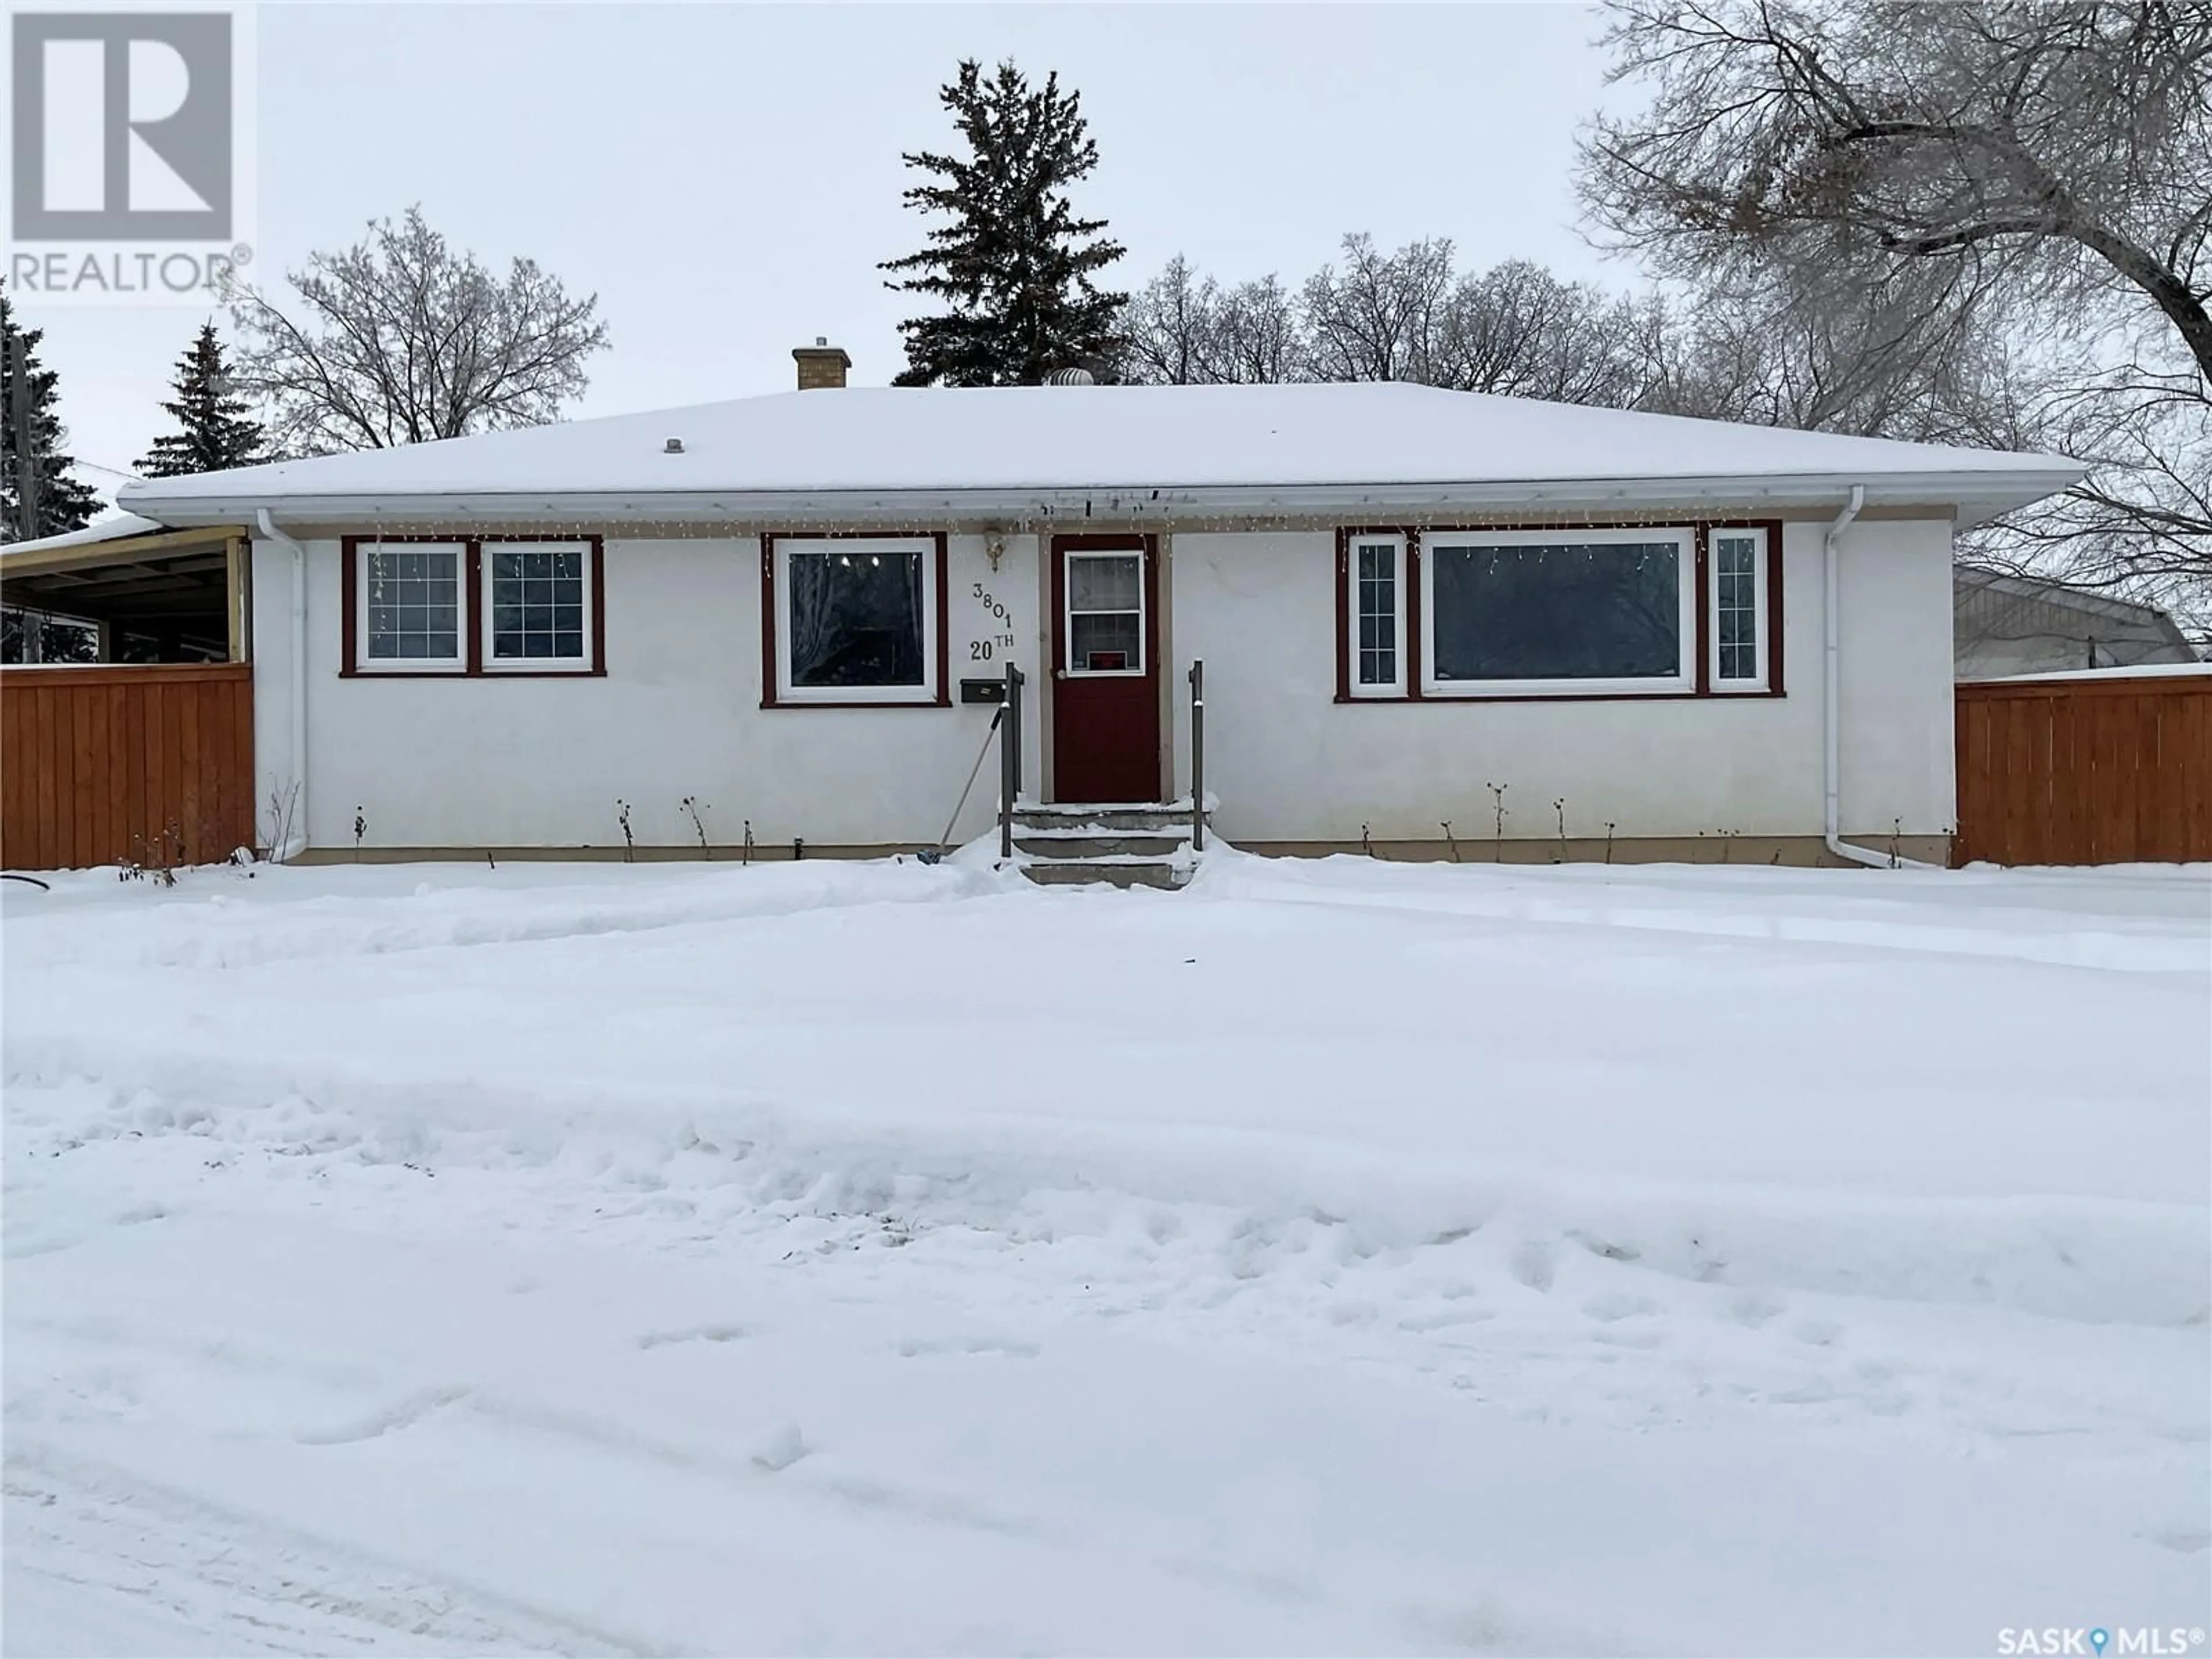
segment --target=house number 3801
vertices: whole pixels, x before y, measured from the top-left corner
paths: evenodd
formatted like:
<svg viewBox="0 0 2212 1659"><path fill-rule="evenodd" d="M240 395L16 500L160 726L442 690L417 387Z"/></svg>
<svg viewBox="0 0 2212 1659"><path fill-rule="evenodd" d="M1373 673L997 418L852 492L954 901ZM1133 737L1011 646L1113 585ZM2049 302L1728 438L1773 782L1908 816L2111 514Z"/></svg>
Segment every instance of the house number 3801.
<svg viewBox="0 0 2212 1659"><path fill-rule="evenodd" d="M1011 631L994 633L970 641L970 661L993 661L997 649L1012 650L1015 642L1015 635ZM1007 606L990 593L979 580L972 586L972 595L990 621L1000 623L1011 623L1011 614Z"/></svg>

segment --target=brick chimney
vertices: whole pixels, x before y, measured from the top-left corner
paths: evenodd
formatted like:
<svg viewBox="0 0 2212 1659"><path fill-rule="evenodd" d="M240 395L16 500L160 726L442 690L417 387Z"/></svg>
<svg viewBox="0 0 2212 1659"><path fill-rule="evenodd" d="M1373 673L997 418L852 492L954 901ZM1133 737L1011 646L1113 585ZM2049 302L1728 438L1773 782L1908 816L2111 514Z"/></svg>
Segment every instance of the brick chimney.
<svg viewBox="0 0 2212 1659"><path fill-rule="evenodd" d="M797 386L799 391L844 387L852 361L843 349L830 345L825 337L817 337L813 344L793 349L793 355L797 365Z"/></svg>

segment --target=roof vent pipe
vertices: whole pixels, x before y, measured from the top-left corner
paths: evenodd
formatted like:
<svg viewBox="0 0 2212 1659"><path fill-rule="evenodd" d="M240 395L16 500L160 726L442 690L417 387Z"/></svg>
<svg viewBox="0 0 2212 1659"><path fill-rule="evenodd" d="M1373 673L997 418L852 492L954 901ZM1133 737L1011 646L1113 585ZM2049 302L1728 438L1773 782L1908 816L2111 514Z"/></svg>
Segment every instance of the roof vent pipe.
<svg viewBox="0 0 2212 1659"><path fill-rule="evenodd" d="M1069 367L1053 371L1046 376L1045 384L1051 386L1086 386L1095 384L1095 378L1088 369L1079 367Z"/></svg>

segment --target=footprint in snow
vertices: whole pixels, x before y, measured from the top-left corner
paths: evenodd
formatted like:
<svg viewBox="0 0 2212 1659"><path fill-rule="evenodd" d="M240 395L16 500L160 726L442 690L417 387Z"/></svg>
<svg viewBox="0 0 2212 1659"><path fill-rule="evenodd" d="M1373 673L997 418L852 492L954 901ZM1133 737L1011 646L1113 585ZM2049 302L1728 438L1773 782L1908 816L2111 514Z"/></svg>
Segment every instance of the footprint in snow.
<svg viewBox="0 0 2212 1659"><path fill-rule="evenodd" d="M716 1323L641 1334L635 1340L636 1346L642 1351L675 1344L698 1342L723 1343L744 1339L748 1334L744 1328L734 1324Z"/></svg>
<svg viewBox="0 0 2212 1659"><path fill-rule="evenodd" d="M994 1354L1023 1358L1036 1358L1042 1349L1035 1343L981 1335L937 1339L907 1338L897 1346L900 1356L908 1358L943 1354Z"/></svg>
<svg viewBox="0 0 2212 1659"><path fill-rule="evenodd" d="M1735 1297L1729 1304L1729 1313L1735 1321L1753 1329L1760 1328L1785 1311L1784 1304L1771 1297L1754 1293L1746 1293Z"/></svg>
<svg viewBox="0 0 2212 1659"><path fill-rule="evenodd" d="M1648 1316L1660 1312L1660 1304L1648 1297L1633 1293L1609 1292L1595 1297L1583 1304L1582 1311L1593 1319L1609 1323L1629 1318Z"/></svg>

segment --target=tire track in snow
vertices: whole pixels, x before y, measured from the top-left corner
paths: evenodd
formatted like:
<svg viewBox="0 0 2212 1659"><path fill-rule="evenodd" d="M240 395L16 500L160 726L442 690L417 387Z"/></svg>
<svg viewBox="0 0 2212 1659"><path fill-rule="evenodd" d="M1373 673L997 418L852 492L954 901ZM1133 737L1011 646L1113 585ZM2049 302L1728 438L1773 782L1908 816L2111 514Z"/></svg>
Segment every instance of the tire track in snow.
<svg viewBox="0 0 2212 1659"><path fill-rule="evenodd" d="M410 1652L655 1656L665 1650L635 1636L609 1631L403 1559L360 1547L100 1462L19 1441L6 1455L4 1497L9 1577L27 1573L150 1602L195 1627L238 1642L240 1650L328 1652L387 1646Z"/></svg>

